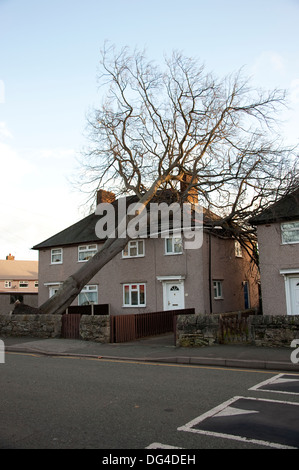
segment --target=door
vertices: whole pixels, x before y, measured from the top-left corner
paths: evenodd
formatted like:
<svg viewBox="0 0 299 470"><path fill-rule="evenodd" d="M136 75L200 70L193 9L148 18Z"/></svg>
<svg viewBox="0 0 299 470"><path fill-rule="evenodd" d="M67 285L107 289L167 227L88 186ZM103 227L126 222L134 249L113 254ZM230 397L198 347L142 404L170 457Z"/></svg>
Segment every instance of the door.
<svg viewBox="0 0 299 470"><path fill-rule="evenodd" d="M172 283L165 283L165 290L164 288L165 295L164 306L164 310L171 310L184 309L184 286L183 282L176 283L174 282Z"/></svg>
<svg viewBox="0 0 299 470"><path fill-rule="evenodd" d="M290 296L291 314L294 315L299 315L299 277L291 277L290 280Z"/></svg>

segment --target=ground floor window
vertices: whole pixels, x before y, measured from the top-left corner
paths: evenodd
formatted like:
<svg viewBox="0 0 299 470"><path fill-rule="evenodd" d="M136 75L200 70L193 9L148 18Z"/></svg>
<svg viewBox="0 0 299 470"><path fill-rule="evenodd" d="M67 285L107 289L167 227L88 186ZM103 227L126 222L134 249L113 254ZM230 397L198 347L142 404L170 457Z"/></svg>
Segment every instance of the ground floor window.
<svg viewBox="0 0 299 470"><path fill-rule="evenodd" d="M299 315L299 269L286 269L279 272L284 276L285 284L286 301L287 313L289 315Z"/></svg>
<svg viewBox="0 0 299 470"><path fill-rule="evenodd" d="M219 299L223 299L223 292L222 285L222 281L216 280L218 281L213 281L214 295L214 299L218 300Z"/></svg>
<svg viewBox="0 0 299 470"><path fill-rule="evenodd" d="M146 285L141 283L137 283L135 284L125 284L123 287L123 305L127 307L144 307L146 304Z"/></svg>
<svg viewBox="0 0 299 470"><path fill-rule="evenodd" d="M98 302L98 286L96 285L86 285L81 291L78 297L78 304L79 306L86 305L97 304Z"/></svg>
<svg viewBox="0 0 299 470"><path fill-rule="evenodd" d="M53 297L58 291L60 289L60 285L53 285L49 287L49 298Z"/></svg>

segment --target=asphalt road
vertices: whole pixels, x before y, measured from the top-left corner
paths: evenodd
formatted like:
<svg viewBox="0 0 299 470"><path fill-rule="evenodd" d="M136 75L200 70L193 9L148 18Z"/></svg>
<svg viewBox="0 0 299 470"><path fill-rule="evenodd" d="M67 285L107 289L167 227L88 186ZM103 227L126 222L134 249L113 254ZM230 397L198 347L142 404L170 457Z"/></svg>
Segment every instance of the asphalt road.
<svg viewBox="0 0 299 470"><path fill-rule="evenodd" d="M160 449L170 447L184 449L256 449L273 447L284 448L299 448L298 422L299 418L299 374L279 374L274 372L233 369L226 369L186 365L140 363L79 358L45 357L26 354L6 353L5 364L0 364L0 383L1 391L0 414L0 449Z"/></svg>

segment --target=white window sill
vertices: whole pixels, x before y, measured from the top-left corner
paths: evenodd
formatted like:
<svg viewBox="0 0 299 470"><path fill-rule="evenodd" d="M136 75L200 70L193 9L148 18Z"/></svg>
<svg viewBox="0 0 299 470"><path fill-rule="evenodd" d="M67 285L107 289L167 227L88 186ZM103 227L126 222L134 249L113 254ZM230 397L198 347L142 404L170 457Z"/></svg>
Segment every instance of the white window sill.
<svg viewBox="0 0 299 470"><path fill-rule="evenodd" d="M147 306L145 305L122 305L122 308L144 308Z"/></svg>

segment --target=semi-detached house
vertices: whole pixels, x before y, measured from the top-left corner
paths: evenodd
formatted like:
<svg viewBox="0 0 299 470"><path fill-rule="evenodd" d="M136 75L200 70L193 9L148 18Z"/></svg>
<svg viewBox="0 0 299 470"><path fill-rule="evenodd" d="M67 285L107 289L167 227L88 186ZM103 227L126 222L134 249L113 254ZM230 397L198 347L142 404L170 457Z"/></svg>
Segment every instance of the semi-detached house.
<svg viewBox="0 0 299 470"><path fill-rule="evenodd" d="M299 315L299 188L287 195L265 210L251 220L252 225L257 226L257 235L259 247L262 298L263 300L263 313L266 315Z"/></svg>
<svg viewBox="0 0 299 470"><path fill-rule="evenodd" d="M257 273L246 252L234 238L226 235L218 228L212 228L212 219L216 216L205 210L204 217L203 243L199 249L184 249L184 233L177 233L166 238L143 238L131 240L123 251L117 255L102 269L91 280L81 291L73 305L96 304L109 304L111 314L116 315L132 313L141 313L188 308L195 308L195 312L204 314L225 312L258 307L258 292ZM39 305L43 304L48 298L55 294L65 280L80 268L81 264L87 262L101 247L104 241L97 238L95 228L100 217L94 213L32 248L39 251ZM98 194L97 203L108 202L117 206L117 201L112 193L101 190Z"/></svg>

